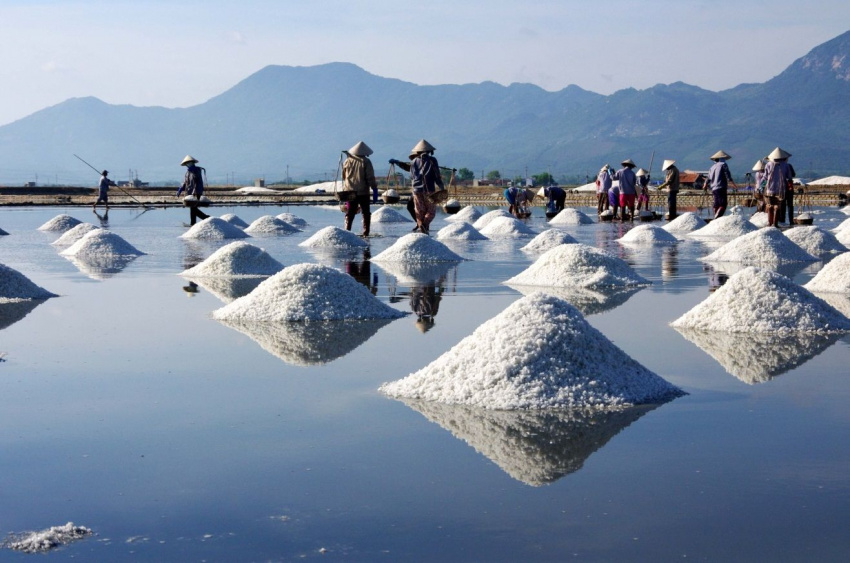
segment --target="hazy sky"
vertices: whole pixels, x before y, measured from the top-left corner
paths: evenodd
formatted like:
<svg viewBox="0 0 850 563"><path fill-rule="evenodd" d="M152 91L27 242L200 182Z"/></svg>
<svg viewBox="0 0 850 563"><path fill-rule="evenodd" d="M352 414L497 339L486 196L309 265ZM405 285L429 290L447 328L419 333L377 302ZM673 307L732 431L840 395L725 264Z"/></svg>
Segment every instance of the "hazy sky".
<svg viewBox="0 0 850 563"><path fill-rule="evenodd" d="M744 82L762 82L776 75L815 46L850 29L850 3L845 0L651 0L575 1L435 0L420 3L399 1L241 0L96 1L0 0L0 126L72 97L94 96L114 105L185 107L204 102L269 64L305 66L337 61L351 62L376 75L422 84L472 83L490 80L503 84L526 81L554 91L571 84L605 95L627 87L642 89L660 83L682 81L711 90L722 90Z"/></svg>

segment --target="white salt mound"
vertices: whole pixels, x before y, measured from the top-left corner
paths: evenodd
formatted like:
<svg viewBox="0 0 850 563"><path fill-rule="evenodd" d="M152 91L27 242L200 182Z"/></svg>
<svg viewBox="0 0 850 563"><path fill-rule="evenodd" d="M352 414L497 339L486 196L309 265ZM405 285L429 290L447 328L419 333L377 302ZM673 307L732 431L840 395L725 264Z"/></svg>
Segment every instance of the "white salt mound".
<svg viewBox="0 0 850 563"><path fill-rule="evenodd" d="M470 224L466 222L457 222L440 229L436 235L437 240L487 240L487 237L482 234Z"/></svg>
<svg viewBox="0 0 850 563"><path fill-rule="evenodd" d="M572 208L565 208L549 221L549 224L554 226L563 225L578 225L591 224L593 223L592 219L582 212Z"/></svg>
<svg viewBox="0 0 850 563"><path fill-rule="evenodd" d="M225 221L237 227L245 229L249 224L239 217L233 213L229 213L221 216L220 218Z"/></svg>
<svg viewBox="0 0 850 563"><path fill-rule="evenodd" d="M457 223L463 222L472 224L476 222L482 215L478 209L472 206L467 206L454 215L449 216L444 219L448 222Z"/></svg>
<svg viewBox="0 0 850 563"><path fill-rule="evenodd" d="M678 242L676 237L659 226L648 224L642 224L631 229L623 236L619 240L626 243L645 244L672 244Z"/></svg>
<svg viewBox="0 0 850 563"><path fill-rule="evenodd" d="M737 205L731 208L727 211L731 214L736 215L740 215L744 216L748 213L747 208L744 207L739 205Z"/></svg>
<svg viewBox="0 0 850 563"><path fill-rule="evenodd" d="M16 551L27 553L45 553L55 548L92 535L92 530L82 526L75 526L71 521L62 526L55 526L42 531L32 532L16 535L4 542L4 546Z"/></svg>
<svg viewBox="0 0 850 563"><path fill-rule="evenodd" d="M118 235L105 229L96 229L86 234L76 242L60 253L64 256L90 257L121 256L138 256L146 254L137 249L131 244Z"/></svg>
<svg viewBox="0 0 850 563"><path fill-rule="evenodd" d="M810 291L829 293L850 293L850 253L846 253L835 258L827 264L815 275L813 279L803 286Z"/></svg>
<svg viewBox="0 0 850 563"><path fill-rule="evenodd" d="M538 235L527 244L520 249L527 252L534 252L541 253L563 244L576 244L578 241L566 232L555 229L547 229Z"/></svg>
<svg viewBox="0 0 850 563"><path fill-rule="evenodd" d="M0 303L7 303L31 300L45 299L57 296L34 283L21 273L14 269L0 263Z"/></svg>
<svg viewBox="0 0 850 563"><path fill-rule="evenodd" d="M92 231L101 228L89 223L81 223L66 231L55 241L51 244L58 246L69 246L81 239L85 235Z"/></svg>
<svg viewBox="0 0 850 563"><path fill-rule="evenodd" d="M409 218L403 215L391 207L386 206L382 206L371 214L371 221L374 223L397 223L412 222Z"/></svg>
<svg viewBox="0 0 850 563"><path fill-rule="evenodd" d="M81 221L73 217L66 214L62 214L53 218L42 225L37 229L46 232L64 232L81 223Z"/></svg>
<svg viewBox="0 0 850 563"><path fill-rule="evenodd" d="M536 234L521 221L514 217L495 217L484 227L479 232L489 238L519 238Z"/></svg>
<svg viewBox="0 0 850 563"><path fill-rule="evenodd" d="M849 248L850 248L850 229L846 229L846 230L836 233L836 238L840 243Z"/></svg>
<svg viewBox="0 0 850 563"><path fill-rule="evenodd" d="M193 226L185 233L180 237L186 239L202 239L213 240L234 239L247 238L251 236L243 231L243 230L218 217L210 217L197 223Z"/></svg>
<svg viewBox="0 0 850 563"><path fill-rule="evenodd" d="M769 332L778 333L801 332L826 333L850 331L850 320L830 305L782 275L753 267L747 267L734 275L705 300L671 323L672 327L711 331L744 332Z"/></svg>
<svg viewBox="0 0 850 563"><path fill-rule="evenodd" d="M693 212L686 212L679 215L673 220L662 227L665 231L675 234L686 234L706 226L706 222L695 213Z"/></svg>
<svg viewBox="0 0 850 563"><path fill-rule="evenodd" d="M465 260L442 243L422 233L410 233L400 238L391 246L373 258L373 262L457 262Z"/></svg>
<svg viewBox="0 0 850 563"><path fill-rule="evenodd" d="M850 215L850 205L847 205L840 210L841 212L847 215Z"/></svg>
<svg viewBox="0 0 850 563"><path fill-rule="evenodd" d="M527 285L547 287L618 287L646 285L651 283L638 274L623 260L603 250L581 244L568 244L556 247L541 255L537 261L522 272L504 283L511 285Z"/></svg>
<svg viewBox="0 0 850 563"><path fill-rule="evenodd" d="M589 324L575 308L559 298L540 292L519 300L495 317L483 324L449 351L421 370L403 379L382 385L379 390L391 397L415 399L501 410L568 408L602 408L664 402L684 393L632 359Z"/></svg>
<svg viewBox="0 0 850 563"><path fill-rule="evenodd" d="M353 233L334 226L329 226L321 229L306 240L300 243L298 246L314 248L336 248L345 249L364 248L369 246L365 240Z"/></svg>
<svg viewBox="0 0 850 563"><path fill-rule="evenodd" d="M252 292L213 312L213 318L219 320L237 320L271 322L297 322L360 319L388 319L401 317L405 314L390 307L378 299L364 286L348 275L326 266L311 264L298 264L286 268L263 282Z"/></svg>
<svg viewBox="0 0 850 563"><path fill-rule="evenodd" d="M840 242L835 235L817 226L798 226L783 232L786 237L811 255L818 256L825 254L846 252L848 248Z"/></svg>
<svg viewBox="0 0 850 563"><path fill-rule="evenodd" d="M725 215L721 217L713 220L704 227L696 231L689 233L689 237L720 238L734 238L757 230L757 227L750 222L744 217L740 215Z"/></svg>
<svg viewBox="0 0 850 563"><path fill-rule="evenodd" d="M700 260L707 261L738 262L748 264L779 264L791 262L810 262L817 261L817 257L813 256L795 244L778 229L769 227L735 238Z"/></svg>
<svg viewBox="0 0 850 563"><path fill-rule="evenodd" d="M285 212L277 215L276 217L281 220L287 223L300 229L302 229L308 225L307 221L302 218L295 215L291 213Z"/></svg>
<svg viewBox="0 0 850 563"><path fill-rule="evenodd" d="M849 218L847 219L846 219L841 223L836 228L832 229L832 232L837 233L842 232L848 230L850 230L850 218Z"/></svg>
<svg viewBox="0 0 850 563"><path fill-rule="evenodd" d="M484 214L474 221L473 226L480 231L485 227L493 220L499 217L513 217L505 208L500 208ZM457 215L461 215L462 211Z"/></svg>
<svg viewBox="0 0 850 563"><path fill-rule="evenodd" d="M267 214L257 219L245 228L245 232L254 235L260 234L267 235L286 235L298 232L300 230L282 220Z"/></svg>
<svg viewBox="0 0 850 563"><path fill-rule="evenodd" d="M759 228L767 227L769 223L769 218L767 213L763 212L757 212L748 220Z"/></svg>
<svg viewBox="0 0 850 563"><path fill-rule="evenodd" d="M282 270L284 266L262 249L243 241L238 241L229 244L217 250L205 260L199 264L182 272L182 276L197 277L253 277L270 276Z"/></svg>

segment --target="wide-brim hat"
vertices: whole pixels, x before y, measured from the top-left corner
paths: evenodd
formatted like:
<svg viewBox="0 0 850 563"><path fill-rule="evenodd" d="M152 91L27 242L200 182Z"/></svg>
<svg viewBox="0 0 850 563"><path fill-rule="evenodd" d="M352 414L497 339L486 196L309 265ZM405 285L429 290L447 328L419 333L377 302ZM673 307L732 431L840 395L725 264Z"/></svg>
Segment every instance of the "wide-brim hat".
<svg viewBox="0 0 850 563"><path fill-rule="evenodd" d="M636 171L636 176L641 177L639 176L644 176L648 175L648 172L642 168L639 168L637 172Z"/></svg>
<svg viewBox="0 0 850 563"><path fill-rule="evenodd" d="M765 167L764 162L764 161L760 159L760 160L756 161L752 169L752 171L763 171Z"/></svg>
<svg viewBox="0 0 850 563"><path fill-rule="evenodd" d="M538 190L537 195L541 197L545 197L546 195L546 187L542 187Z"/></svg>
<svg viewBox="0 0 850 563"><path fill-rule="evenodd" d="M199 161L190 155L186 155L182 161L180 166L186 166L189 164L197 163Z"/></svg>
<svg viewBox="0 0 850 563"><path fill-rule="evenodd" d="M779 147L776 147L768 156L769 159L775 161L789 158L792 155Z"/></svg>
<svg viewBox="0 0 850 563"><path fill-rule="evenodd" d="M621 162L622 167L623 166L632 168L636 166L636 165L631 159L627 159Z"/></svg>
<svg viewBox="0 0 850 563"><path fill-rule="evenodd" d="M732 157L722 150L720 150L710 157L711 160L715 160L725 159L727 160L732 158Z"/></svg>
<svg viewBox="0 0 850 563"><path fill-rule="evenodd" d="M419 154L427 152L431 152L436 150L436 148L424 139L421 139L413 148L410 152L410 158L414 158Z"/></svg>
<svg viewBox="0 0 850 563"><path fill-rule="evenodd" d="M668 160L664 160L664 161L662 165L662 171L664 171L671 167L677 161L673 160Z"/></svg>
<svg viewBox="0 0 850 563"><path fill-rule="evenodd" d="M104 176L108 175L108 170L103 170L102 173L103 177Z"/></svg>
<svg viewBox="0 0 850 563"><path fill-rule="evenodd" d="M347 151L350 154L356 156L368 156L373 154L373 150L361 140Z"/></svg>
<svg viewBox="0 0 850 563"><path fill-rule="evenodd" d="M610 169L610 165L609 164L605 164L600 170L600 172L604 172Z"/></svg>

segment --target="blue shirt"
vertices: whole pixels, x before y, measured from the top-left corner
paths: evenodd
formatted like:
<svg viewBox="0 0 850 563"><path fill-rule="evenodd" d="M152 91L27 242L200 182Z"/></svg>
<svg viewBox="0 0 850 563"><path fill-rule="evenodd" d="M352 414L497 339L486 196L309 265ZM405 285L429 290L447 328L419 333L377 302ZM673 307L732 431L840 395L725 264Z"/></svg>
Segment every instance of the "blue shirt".
<svg viewBox="0 0 850 563"><path fill-rule="evenodd" d="M615 172L614 178L619 180L619 185L620 193L624 195L637 195L636 186L637 179L633 170L627 166Z"/></svg>
<svg viewBox="0 0 850 563"><path fill-rule="evenodd" d="M512 187L504 190L504 196L510 205L516 205L516 201L519 190L520 189L516 187Z"/></svg>
<svg viewBox="0 0 850 563"><path fill-rule="evenodd" d="M728 189L728 182L733 181L729 168L724 159L720 159L709 169L707 181L709 182L712 191L723 190Z"/></svg>
<svg viewBox="0 0 850 563"><path fill-rule="evenodd" d="M438 185L441 190L443 189L443 183L436 158L428 154L421 154L414 159L411 164L410 170L412 182L412 188L414 192L418 192L427 191L429 194L435 192Z"/></svg>

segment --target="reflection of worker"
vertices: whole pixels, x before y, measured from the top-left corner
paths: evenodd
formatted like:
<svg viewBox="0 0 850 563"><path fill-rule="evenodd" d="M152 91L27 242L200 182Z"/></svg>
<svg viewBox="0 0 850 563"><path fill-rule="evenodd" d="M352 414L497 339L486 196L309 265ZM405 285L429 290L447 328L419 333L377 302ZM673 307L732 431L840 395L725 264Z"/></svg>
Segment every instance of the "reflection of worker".
<svg viewBox="0 0 850 563"><path fill-rule="evenodd" d="M97 205L102 202L104 203L106 211L109 209L108 200L108 190L110 186L116 186L116 184L108 178L108 171L103 169L102 175L99 181L98 190L99 188L98 198L93 205L93 210L96 210Z"/></svg>
<svg viewBox="0 0 850 563"><path fill-rule="evenodd" d="M194 225L197 219L203 220L208 218L209 216L200 210L199 207L204 191L204 182L203 178L204 168L195 165L199 161L188 154L180 164L187 167L183 183L177 192L178 198L184 190L188 196L195 196L189 201L184 200L184 204L190 208L190 225Z"/></svg>
<svg viewBox="0 0 850 563"><path fill-rule="evenodd" d="M363 259L358 261L352 260L345 263L345 271L356 280L368 288L373 295L377 295L378 285L378 278L377 273L371 273L371 256L368 248L364 250Z"/></svg>
<svg viewBox="0 0 850 563"><path fill-rule="evenodd" d="M442 296L443 288L444 278L440 278L439 280L433 281L413 287L410 294L410 305L413 312L417 315L416 326L421 332L425 333L433 327L435 322L434 318L437 314Z"/></svg>

